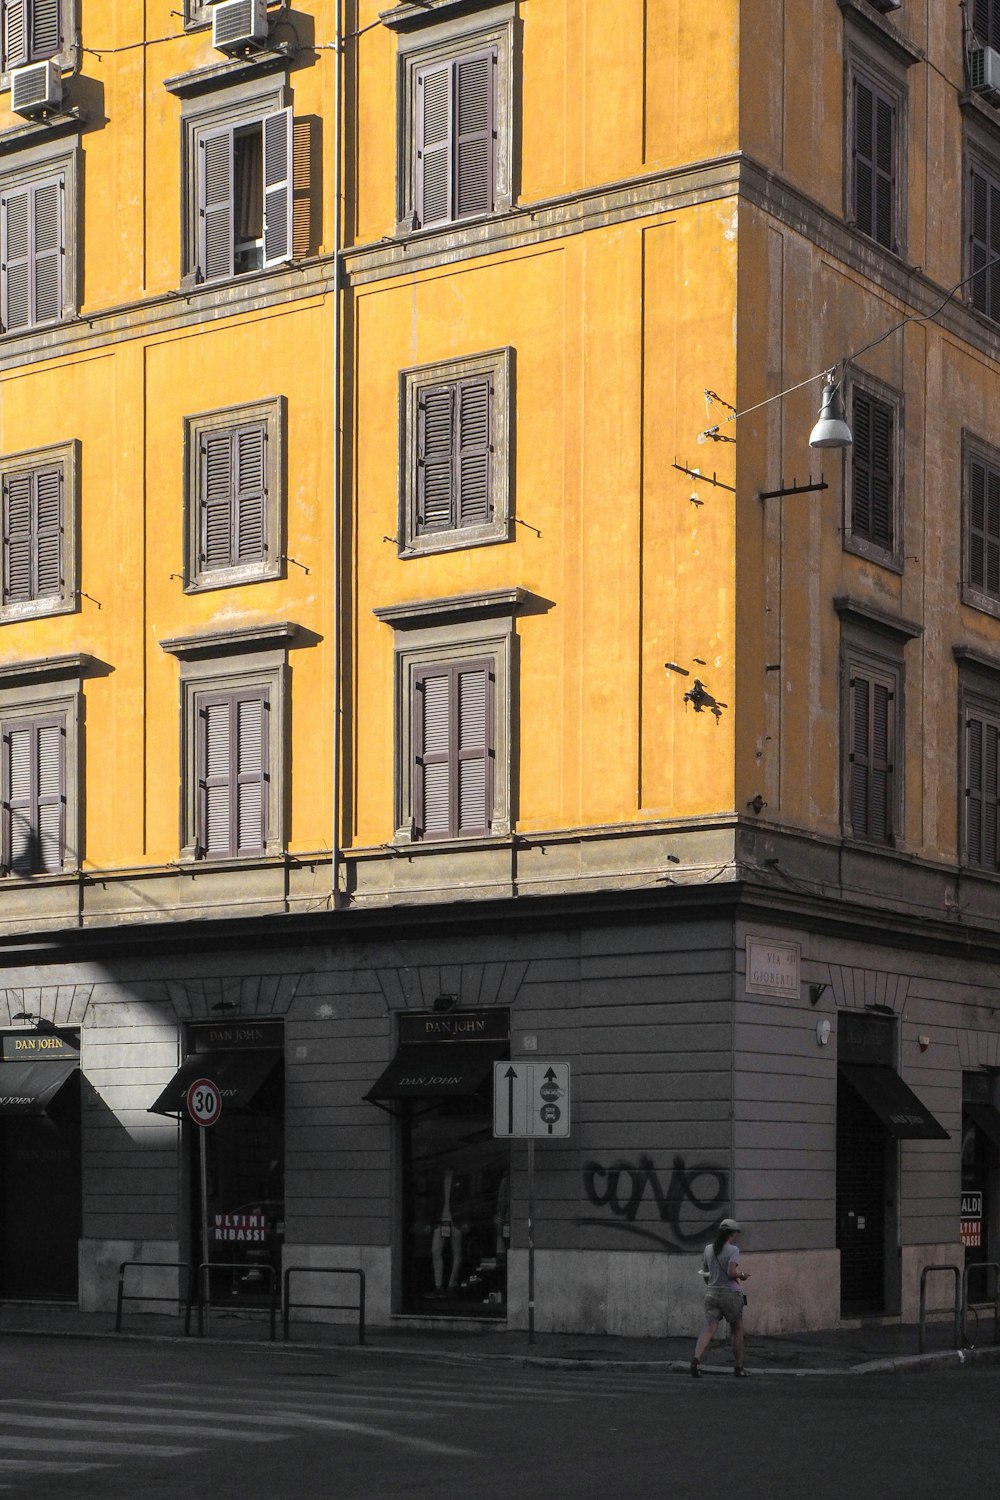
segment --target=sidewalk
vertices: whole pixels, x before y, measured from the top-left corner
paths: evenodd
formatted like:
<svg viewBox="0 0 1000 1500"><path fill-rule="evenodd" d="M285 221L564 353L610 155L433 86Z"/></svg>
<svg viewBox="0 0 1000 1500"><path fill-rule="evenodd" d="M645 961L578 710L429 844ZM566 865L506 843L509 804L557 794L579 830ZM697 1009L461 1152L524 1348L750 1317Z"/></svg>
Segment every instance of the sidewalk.
<svg viewBox="0 0 1000 1500"><path fill-rule="evenodd" d="M630 1368L688 1375L694 1338L633 1338L539 1332L531 1344L525 1331L489 1325L473 1329L415 1326L402 1319L388 1327L368 1327L364 1353L437 1359L506 1362L568 1368ZM758 1337L747 1331L746 1367L753 1375L805 1377L897 1373L978 1363L1000 1363L1000 1347L992 1345L992 1324L984 1318L980 1330L984 1342L959 1351L951 1347L951 1320L929 1324L926 1352L920 1354L917 1325L870 1325L797 1335ZM0 1334L165 1340L183 1339L183 1319L125 1311L122 1334L115 1333L113 1313L80 1313L73 1304L39 1303L0 1303ZM327 1351L358 1348L354 1324L292 1323L289 1345L283 1343L279 1316L276 1347ZM267 1313L212 1310L209 1335L212 1341L259 1345L269 1340ZM703 1362L703 1375L708 1378L731 1374L732 1356L723 1340L718 1337Z"/></svg>

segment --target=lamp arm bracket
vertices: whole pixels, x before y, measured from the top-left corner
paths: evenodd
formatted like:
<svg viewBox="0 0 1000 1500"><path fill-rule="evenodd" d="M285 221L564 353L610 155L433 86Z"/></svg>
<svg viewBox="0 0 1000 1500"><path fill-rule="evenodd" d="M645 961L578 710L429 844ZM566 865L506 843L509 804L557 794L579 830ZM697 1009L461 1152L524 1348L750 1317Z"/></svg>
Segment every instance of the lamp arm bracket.
<svg viewBox="0 0 1000 1500"><path fill-rule="evenodd" d="M799 485L793 481L792 485L769 491L758 492L758 500L763 501L768 499L827 490L829 485L822 476L819 481L810 480L809 484Z"/></svg>
<svg viewBox="0 0 1000 1500"><path fill-rule="evenodd" d="M736 493L736 487L719 480L714 472L710 475L699 470L674 461L672 466L677 470L686 474L695 479L707 484L722 488L732 493Z"/></svg>

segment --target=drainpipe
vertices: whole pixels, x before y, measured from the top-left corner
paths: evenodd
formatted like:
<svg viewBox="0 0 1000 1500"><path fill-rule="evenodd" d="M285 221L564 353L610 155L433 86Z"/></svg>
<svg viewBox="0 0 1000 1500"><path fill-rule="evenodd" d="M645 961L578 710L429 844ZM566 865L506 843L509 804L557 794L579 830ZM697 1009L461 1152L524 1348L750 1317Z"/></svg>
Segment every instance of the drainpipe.
<svg viewBox="0 0 1000 1500"><path fill-rule="evenodd" d="M341 424L342 380L341 374L342 334L341 258L343 177L342 160L343 0L336 0L335 13L334 189L333 212L334 285L333 368L333 620L332 647L333 699L331 872L330 908L335 910L338 904L340 805L340 739L342 731L342 625L341 621L343 600L341 544L342 517L343 447Z"/></svg>

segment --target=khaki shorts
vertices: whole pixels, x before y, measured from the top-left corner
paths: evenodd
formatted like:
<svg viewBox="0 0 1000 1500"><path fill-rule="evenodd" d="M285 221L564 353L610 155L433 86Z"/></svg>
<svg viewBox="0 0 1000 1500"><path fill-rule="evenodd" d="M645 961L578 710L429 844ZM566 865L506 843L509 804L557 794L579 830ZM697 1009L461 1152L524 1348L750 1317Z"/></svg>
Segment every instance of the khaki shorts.
<svg viewBox="0 0 1000 1500"><path fill-rule="evenodd" d="M717 1321L724 1319L733 1327L742 1321L744 1307L742 1293L720 1288L711 1288L705 1292L704 1306L707 1318Z"/></svg>

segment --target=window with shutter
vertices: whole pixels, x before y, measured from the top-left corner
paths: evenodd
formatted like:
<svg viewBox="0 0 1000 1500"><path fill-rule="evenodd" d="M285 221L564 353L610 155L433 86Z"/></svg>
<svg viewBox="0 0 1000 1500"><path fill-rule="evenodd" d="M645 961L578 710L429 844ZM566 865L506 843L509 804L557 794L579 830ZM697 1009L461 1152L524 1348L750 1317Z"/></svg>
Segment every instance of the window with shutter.
<svg viewBox="0 0 1000 1500"><path fill-rule="evenodd" d="M971 21L976 37L981 44L1000 50L1000 0L973 0Z"/></svg>
<svg viewBox="0 0 1000 1500"><path fill-rule="evenodd" d="M416 69L414 105L415 151L414 217L418 227L428 227L492 212L495 205L496 134L495 129L497 50L492 48L466 56L429 63Z"/></svg>
<svg viewBox="0 0 1000 1500"><path fill-rule="evenodd" d="M891 553L895 544L895 411L892 405L855 386L852 392L852 427L854 442L851 454L852 470L850 532L854 538L866 541Z"/></svg>
<svg viewBox="0 0 1000 1500"><path fill-rule="evenodd" d="M969 299L974 307L996 321L1000 321L1000 173L989 170L979 161L970 166L969 207Z"/></svg>
<svg viewBox="0 0 1000 1500"><path fill-rule="evenodd" d="M968 467L966 521L967 579L969 587L990 601L1000 602L1000 469L977 456L971 456Z"/></svg>
<svg viewBox="0 0 1000 1500"><path fill-rule="evenodd" d="M495 675L491 661L461 661L417 669L413 683L413 806L414 836L422 839L463 837L488 834L491 825L494 749L493 738L493 710Z"/></svg>
<svg viewBox="0 0 1000 1500"><path fill-rule="evenodd" d="M968 865L995 872L1000 870L1000 849L998 845L998 810L1000 806L1000 716L970 709L966 712L964 785L965 807L965 857Z"/></svg>
<svg viewBox="0 0 1000 1500"><path fill-rule="evenodd" d="M65 721L60 717L9 721L2 725L3 866L7 873L17 875L54 873L64 867L66 788L65 763Z"/></svg>
<svg viewBox="0 0 1000 1500"><path fill-rule="evenodd" d="M882 844L893 843L895 818L895 784L894 769L897 685L894 678L856 669L849 677L848 718L845 737L847 753L846 793L848 829L854 837Z"/></svg>
<svg viewBox="0 0 1000 1500"><path fill-rule="evenodd" d="M259 578L277 576L284 560L280 548L282 496L281 489L284 402L279 398L186 419L187 472L186 479L187 537L186 587L190 589L222 587Z"/></svg>
<svg viewBox="0 0 1000 1500"><path fill-rule="evenodd" d="M194 270L199 281L218 281L287 262L292 254L293 131L291 110L283 107L252 118L225 120L206 126L192 125L196 161L195 198Z"/></svg>
<svg viewBox="0 0 1000 1500"><path fill-rule="evenodd" d="M0 71L56 56L60 50L62 38L62 18L60 12L60 0L3 0L0 30Z"/></svg>
<svg viewBox="0 0 1000 1500"><path fill-rule="evenodd" d="M2 601L4 606L63 597L63 473L61 464L4 472L2 478L3 575L2 580Z"/></svg>
<svg viewBox="0 0 1000 1500"><path fill-rule="evenodd" d="M853 80L854 131L853 154L853 205L855 222L863 232L887 248L895 249L897 124L897 102L887 91L870 79L859 75Z"/></svg>
<svg viewBox="0 0 1000 1500"><path fill-rule="evenodd" d="M231 857L262 852L266 845L268 761L267 732L269 696L265 688L254 688L202 697L198 703L197 746L198 803L196 855L203 858Z"/></svg>
<svg viewBox="0 0 1000 1500"><path fill-rule="evenodd" d="M58 320L63 316L63 284L65 260L64 213L65 179L60 175L21 186L11 186L0 193L0 319L5 333Z"/></svg>

